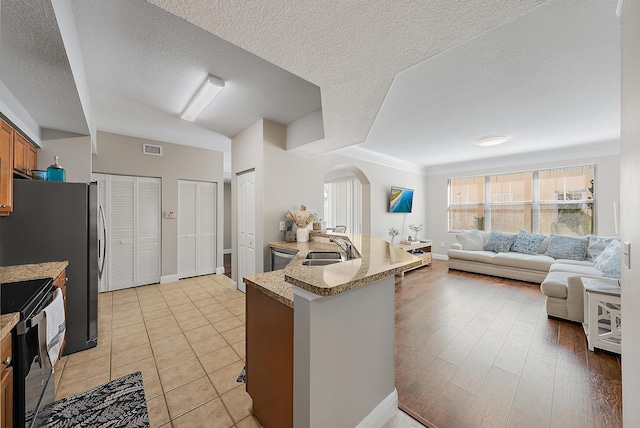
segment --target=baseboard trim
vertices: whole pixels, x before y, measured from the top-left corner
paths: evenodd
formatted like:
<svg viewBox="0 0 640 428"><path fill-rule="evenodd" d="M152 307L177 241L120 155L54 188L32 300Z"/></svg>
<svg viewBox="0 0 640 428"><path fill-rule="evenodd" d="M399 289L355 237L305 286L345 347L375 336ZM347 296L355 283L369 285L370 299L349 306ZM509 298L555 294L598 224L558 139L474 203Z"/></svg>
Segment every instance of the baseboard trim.
<svg viewBox="0 0 640 428"><path fill-rule="evenodd" d="M394 391L376 406L355 428L381 428L390 420L395 416L398 410L398 394L396 388Z"/></svg>
<svg viewBox="0 0 640 428"><path fill-rule="evenodd" d="M171 274L173 275L169 275L161 276L160 281L161 284L178 281L180 278L178 274Z"/></svg>
<svg viewBox="0 0 640 428"><path fill-rule="evenodd" d="M446 255L439 254L435 253L433 253L432 256L433 259L441 260L445 260L445 261L449 259L450 258Z"/></svg>
<svg viewBox="0 0 640 428"><path fill-rule="evenodd" d="M225 271L224 267L217 267L216 270L216 274L224 274L225 272Z"/></svg>

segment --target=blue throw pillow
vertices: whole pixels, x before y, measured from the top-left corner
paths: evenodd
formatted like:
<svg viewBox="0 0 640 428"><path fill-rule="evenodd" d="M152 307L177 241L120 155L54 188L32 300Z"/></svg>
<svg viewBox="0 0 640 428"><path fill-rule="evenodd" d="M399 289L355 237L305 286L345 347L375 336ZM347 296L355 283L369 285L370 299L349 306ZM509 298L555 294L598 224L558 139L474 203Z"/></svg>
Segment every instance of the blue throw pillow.
<svg viewBox="0 0 640 428"><path fill-rule="evenodd" d="M606 247L593 261L593 266L604 273L605 276L617 279L620 279L620 267L621 245L619 240L612 240Z"/></svg>
<svg viewBox="0 0 640 428"><path fill-rule="evenodd" d="M587 235L589 241L586 255L585 260L592 260L596 258L600 253L602 253L609 243L619 238L615 237L606 237L593 235L589 234L591 235Z"/></svg>
<svg viewBox="0 0 640 428"><path fill-rule="evenodd" d="M511 247L511 251L526 254L532 255L537 254L539 248L546 236L544 235L532 233L522 230L520 230L517 235L516 238Z"/></svg>
<svg viewBox="0 0 640 428"><path fill-rule="evenodd" d="M487 251L502 252L508 252L511 246L516 238L516 234L507 233L501 232L496 232L492 231L489 236L487 241L483 247L483 249Z"/></svg>
<svg viewBox="0 0 640 428"><path fill-rule="evenodd" d="M544 255L552 257L556 259L564 259L580 261L584 260L585 258L587 247L589 242L587 237L576 237L551 234L548 248Z"/></svg>

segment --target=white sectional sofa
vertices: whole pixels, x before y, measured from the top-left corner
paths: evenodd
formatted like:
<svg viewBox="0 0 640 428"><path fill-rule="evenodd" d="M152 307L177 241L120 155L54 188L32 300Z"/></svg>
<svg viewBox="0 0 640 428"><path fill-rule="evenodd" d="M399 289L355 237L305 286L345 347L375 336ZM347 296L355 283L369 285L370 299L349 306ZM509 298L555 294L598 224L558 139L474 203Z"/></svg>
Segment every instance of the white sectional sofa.
<svg viewBox="0 0 640 428"><path fill-rule="evenodd" d="M477 273L537 283L541 283L541 292L547 296L546 305L547 315L577 322L583 322L583 287L579 277L612 277L612 281L616 281L619 276L619 241L614 237L600 237L593 235L582 237L569 237L561 235L538 235L520 231L510 243L507 234L498 239L498 246L494 245L496 233L492 236L490 232L466 231L457 234L458 243L453 244L448 252L450 269Z"/></svg>

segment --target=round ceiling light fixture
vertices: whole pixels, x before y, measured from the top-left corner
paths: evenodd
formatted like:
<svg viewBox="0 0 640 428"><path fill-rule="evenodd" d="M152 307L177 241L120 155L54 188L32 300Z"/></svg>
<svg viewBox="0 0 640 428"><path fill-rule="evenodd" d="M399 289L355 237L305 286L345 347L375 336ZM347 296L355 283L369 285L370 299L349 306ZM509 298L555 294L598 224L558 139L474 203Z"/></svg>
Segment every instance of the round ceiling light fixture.
<svg viewBox="0 0 640 428"><path fill-rule="evenodd" d="M480 138L476 140L476 145L483 147L487 147L499 145L506 143L511 137L507 135L494 135Z"/></svg>

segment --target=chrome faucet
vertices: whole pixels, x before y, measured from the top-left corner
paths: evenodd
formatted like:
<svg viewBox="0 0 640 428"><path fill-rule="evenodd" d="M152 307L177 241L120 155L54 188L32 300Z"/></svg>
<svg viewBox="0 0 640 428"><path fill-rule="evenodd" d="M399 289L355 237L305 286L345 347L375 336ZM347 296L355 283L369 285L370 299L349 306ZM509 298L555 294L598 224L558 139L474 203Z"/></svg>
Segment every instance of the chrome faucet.
<svg viewBox="0 0 640 428"><path fill-rule="evenodd" d="M346 255L348 260L352 259L353 258L352 253L352 244L348 241L344 239L332 236L329 240L337 245L344 251Z"/></svg>

